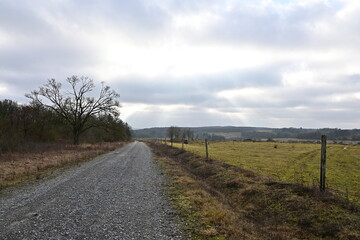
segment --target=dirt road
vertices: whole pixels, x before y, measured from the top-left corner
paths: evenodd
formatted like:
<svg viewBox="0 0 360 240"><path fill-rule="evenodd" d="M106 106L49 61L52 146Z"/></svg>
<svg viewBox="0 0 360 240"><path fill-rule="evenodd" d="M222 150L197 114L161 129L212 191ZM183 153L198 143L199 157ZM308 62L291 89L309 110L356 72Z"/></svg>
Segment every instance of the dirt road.
<svg viewBox="0 0 360 240"><path fill-rule="evenodd" d="M162 186L163 178L159 169L152 158L149 148L144 143L136 142L123 148L97 158L80 166L66 170L54 178L37 182L23 187L9 190L0 196L0 239L134 239L182 239L179 229L179 221L170 206L163 192Z"/></svg>

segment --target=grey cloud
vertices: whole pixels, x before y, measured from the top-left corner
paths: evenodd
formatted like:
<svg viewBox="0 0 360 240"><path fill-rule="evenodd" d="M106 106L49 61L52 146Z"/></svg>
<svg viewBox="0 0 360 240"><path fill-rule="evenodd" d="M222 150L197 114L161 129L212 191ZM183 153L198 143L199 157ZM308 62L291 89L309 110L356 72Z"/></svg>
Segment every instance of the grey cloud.
<svg viewBox="0 0 360 240"><path fill-rule="evenodd" d="M271 11L260 14L250 9L237 8L230 13L225 15L224 19L220 23L218 29L215 29L216 34L223 37L234 41L254 43L254 42L266 44L272 43L277 45L279 44L283 46L290 44L295 46L302 42L308 41L308 37L304 28L308 19L290 16L290 17L283 16L279 13ZM226 28L223 27L225 24Z"/></svg>
<svg viewBox="0 0 360 240"><path fill-rule="evenodd" d="M360 74L352 74L348 76L345 79L346 82L350 82L348 83L353 85L354 84L358 86L360 86Z"/></svg>
<svg viewBox="0 0 360 240"><path fill-rule="evenodd" d="M236 71L229 72L210 75L201 75L189 77L177 78L168 77L153 80L147 79L136 79L132 78L128 79L119 79L114 85L123 92L124 101L129 102L145 102L155 104L184 104L210 106L220 106L228 102L216 97L216 94L221 91L241 88L244 87L256 87L277 86L281 86L280 76L279 72L275 71L276 66L272 66L267 68L254 70ZM277 66L278 70L281 67Z"/></svg>
<svg viewBox="0 0 360 240"><path fill-rule="evenodd" d="M204 93L200 90L192 87L191 83L184 81L183 85L179 82L175 83L167 81L168 82L156 82L138 81L136 82L121 82L114 85L118 89L123 92L122 97L124 101L129 102L144 102L154 104L198 104L208 99L208 95L204 95Z"/></svg>
<svg viewBox="0 0 360 240"><path fill-rule="evenodd" d="M353 99L350 99L337 102L334 102L332 98L339 93L344 95L344 96L353 94L355 92L360 90L359 88L356 88L352 85L347 85L345 86L340 83L337 85L325 87L323 86L317 86L302 88L292 88L286 87L272 88L268 88L268 93L264 95L262 99L258 99L258 101L247 101L246 99L242 99L239 101L239 105L247 107L256 108L275 108L280 109L301 107L305 107L313 109L329 109L336 108L343 109L356 108L356 106L360 106L359 102ZM267 88L263 88L266 90ZM275 99L275 101L271 100Z"/></svg>
<svg viewBox="0 0 360 240"><path fill-rule="evenodd" d="M253 71L244 71L224 73L210 76L200 76L191 78L167 79L152 81L141 79L122 80L115 84L122 94L123 101L128 102L145 102L151 104L186 104L206 108L225 109L229 107L236 108L252 108L256 109L267 108L282 108L303 106L313 108L327 108L334 107L343 108L355 105L358 103L353 101L336 103L329 101L325 103L318 100L331 98L330 97L339 93L350 94L360 90L360 81L358 75L344 76L337 81L336 84L327 86L318 85L296 88L283 85L281 77L282 68L280 67L273 66L262 69L257 69ZM232 101L216 96L220 91L251 88L261 89L266 92L257 99L249 99L239 96L239 100Z"/></svg>
<svg viewBox="0 0 360 240"><path fill-rule="evenodd" d="M207 35L200 36L202 41L225 42L232 44L257 44L281 48L287 48L291 49L298 48L320 48L324 47L324 41L331 45L335 43L332 33L343 32L343 25L338 25L335 20L337 12L345 4L338 1L332 1L329 3L317 1L311 4L302 5L295 2L282 8L275 7L271 4L261 7L254 7L256 4L245 1L238 1L233 8L229 10L223 6L218 7L210 4L206 6L208 10L219 17L216 23L209 26ZM322 32L316 29L316 24L320 22L328 23L328 27L333 28L330 34ZM351 35L349 31L345 35L352 38L354 37L354 28L352 27ZM359 37L359 33L356 31L355 36Z"/></svg>
<svg viewBox="0 0 360 240"><path fill-rule="evenodd" d="M119 31L125 33L134 41L144 42L148 40L147 38L155 38L164 32L169 22L169 16L167 12L162 9L159 5L155 4L151 1L140 0L124 1L105 0L100 2L96 0L80 0L72 3L70 6L67 4L63 6L63 12L69 20L82 26L95 27L100 35L104 29L110 29ZM93 26L89 25L90 22Z"/></svg>
<svg viewBox="0 0 360 240"><path fill-rule="evenodd" d="M146 2L151 2L152 4L157 6L165 11L170 13L173 14L196 13L203 10L206 10L215 8L216 6L220 6L226 2L219 3L219 1L215 0L184 0L180 1L176 0L151 0Z"/></svg>
<svg viewBox="0 0 360 240"><path fill-rule="evenodd" d="M32 35L37 36L37 34L43 35L47 31L49 30L47 24L32 11L27 2L16 0L5 0L0 2L0 30L4 31L4 30L8 33L13 34L17 37L25 37L28 35Z"/></svg>
<svg viewBox="0 0 360 240"><path fill-rule="evenodd" d="M165 112L158 110L154 110L153 108L151 112L138 112L134 114L126 120L135 128L142 127L151 127L155 126L164 127L172 125L176 125L184 127L201 126L212 126L217 125L221 122L222 125L243 125L244 123L238 120L234 121L234 120L224 115L219 115L214 113L210 113L205 110L200 108L186 110L182 109L180 111L176 111Z"/></svg>
<svg viewBox="0 0 360 240"><path fill-rule="evenodd" d="M49 78L63 78L75 74L84 74L79 72L83 67L95 64L98 60L96 53L90 49L84 39L79 39L79 35L69 36L62 33L59 28L46 20L39 12L43 10L44 6L38 2L27 2L15 0L13 1L0 1L0 35L2 31L10 36L10 41L0 45L0 82L10 86L12 92L16 92L16 100L23 102L27 100L22 96L31 90L36 88L45 82ZM49 4L47 11L51 12L54 6L50 6L52 2L48 1L44 5Z"/></svg>
<svg viewBox="0 0 360 240"><path fill-rule="evenodd" d="M48 67L58 66L59 68L74 67L85 64L89 64L89 60L93 62L96 57L87 47L87 43L82 42L77 36L68 36L64 35L54 26L53 26L44 19L40 17L36 11L36 2L32 5L15 0L16 1L4 1L0 3L0 22L1 30L5 30L6 33L10 35L12 41L0 47L0 62L1 68L6 68L20 70L31 71L38 68L46 69Z"/></svg>
<svg viewBox="0 0 360 240"><path fill-rule="evenodd" d="M254 69L236 70L230 71L209 76L200 76L198 80L201 83L211 89L218 91L244 87L258 87L273 86L277 86L281 85L281 69L284 67L282 62L282 64L272 64L268 66L265 66Z"/></svg>
<svg viewBox="0 0 360 240"><path fill-rule="evenodd" d="M41 46L36 46L32 45L15 47L14 49L0 49L0 63L2 68L14 69L14 71L47 71L51 72L52 70L57 72L65 68L74 68L89 64L95 64L96 55L81 46L72 45L66 41L54 43L50 38L48 42L45 43Z"/></svg>

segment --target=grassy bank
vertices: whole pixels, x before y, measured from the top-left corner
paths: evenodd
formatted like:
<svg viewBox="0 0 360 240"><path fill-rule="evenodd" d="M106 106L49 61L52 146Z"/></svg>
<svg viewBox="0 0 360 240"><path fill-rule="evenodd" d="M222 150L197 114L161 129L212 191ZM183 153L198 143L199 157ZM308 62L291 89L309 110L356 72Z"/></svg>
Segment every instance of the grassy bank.
<svg viewBox="0 0 360 240"><path fill-rule="evenodd" d="M83 144L78 145L44 144L37 144L32 147L32 149L22 153L10 153L0 154L0 190L12 185L20 183L29 179L33 179L40 178L55 169L70 166L88 160L97 156L116 149L125 145L125 142L115 142L113 143Z"/></svg>
<svg viewBox="0 0 360 240"><path fill-rule="evenodd" d="M209 152L210 158L256 172L257 174L268 176L279 181L291 182L307 186L318 186L319 178L320 150L321 144L292 143L258 142L248 142L228 141L226 142L210 142L209 147ZM327 150L327 186L338 192L343 196L360 203L360 183L358 180L360 176L360 146L343 145L329 144ZM190 151L201 156L205 156L205 150L204 143L199 141L185 145L185 150ZM175 147L181 148L181 144L174 144Z"/></svg>
<svg viewBox="0 0 360 240"><path fill-rule="evenodd" d="M205 161L203 157L161 144L149 143L169 179L168 193L173 200L176 208L186 221L185 227L193 239L360 239L360 209L357 204L329 193L321 193L315 188L306 187L302 185L275 181L239 167L215 160Z"/></svg>

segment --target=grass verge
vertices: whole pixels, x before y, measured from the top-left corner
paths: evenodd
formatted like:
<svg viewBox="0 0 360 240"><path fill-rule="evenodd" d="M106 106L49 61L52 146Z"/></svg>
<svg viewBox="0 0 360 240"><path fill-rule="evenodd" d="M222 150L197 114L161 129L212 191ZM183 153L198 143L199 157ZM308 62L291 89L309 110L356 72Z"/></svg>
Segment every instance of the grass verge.
<svg viewBox="0 0 360 240"><path fill-rule="evenodd" d="M191 235L190 239L360 239L360 205L329 193L320 193L317 189L272 180L236 166L212 160L206 161L201 157L169 146L152 143L148 143L169 178L168 192L176 208L185 220L185 230Z"/></svg>
<svg viewBox="0 0 360 240"><path fill-rule="evenodd" d="M115 142L113 143L83 144L77 145L67 145L49 144L36 147L30 152L22 153L12 153L0 154L0 191L10 186L16 185L28 180L35 179L40 179L53 171L60 168L69 167L93 158L97 156L124 146L126 142Z"/></svg>

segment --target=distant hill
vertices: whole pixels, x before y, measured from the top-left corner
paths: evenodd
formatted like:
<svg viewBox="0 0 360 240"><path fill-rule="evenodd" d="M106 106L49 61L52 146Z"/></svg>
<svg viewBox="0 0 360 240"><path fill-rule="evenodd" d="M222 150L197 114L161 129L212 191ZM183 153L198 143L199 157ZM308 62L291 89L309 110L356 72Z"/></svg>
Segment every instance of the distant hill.
<svg viewBox="0 0 360 240"><path fill-rule="evenodd" d="M203 139L207 138L211 140L241 140L250 139L254 140L287 139L296 139L319 140L323 134L327 135L329 140L338 141L360 141L360 129L344 130L336 128L311 129L297 128L275 128L253 127L216 126L209 127L203 127L183 128L186 129L191 129L194 133L194 137L197 139ZM150 128L134 130L134 137L141 138L165 138L167 135L167 128L163 127L158 127L156 128Z"/></svg>

